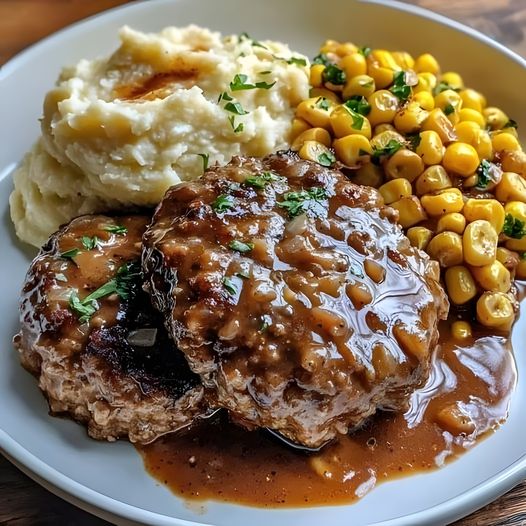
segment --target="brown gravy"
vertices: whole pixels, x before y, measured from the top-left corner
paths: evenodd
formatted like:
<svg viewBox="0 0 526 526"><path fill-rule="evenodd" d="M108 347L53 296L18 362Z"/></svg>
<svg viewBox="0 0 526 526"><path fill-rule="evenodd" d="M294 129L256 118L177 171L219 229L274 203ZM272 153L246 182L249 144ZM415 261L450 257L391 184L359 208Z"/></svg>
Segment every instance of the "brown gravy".
<svg viewBox="0 0 526 526"><path fill-rule="evenodd" d="M139 449L149 473L185 499L227 501L263 507L285 507L348 503L364 495L382 481L434 469L464 452L506 418L508 405L516 380L516 372L509 338L490 334L478 328L471 339L460 343L451 337L449 323L444 323L441 329L441 344L435 357L432 375L426 385L412 396L410 409L404 414L380 413L362 429L340 439L316 454L309 454L288 448L265 432L247 432L219 417L202 423L183 433L167 436ZM438 414L443 408L455 403L470 419L475 431L469 434L452 435L437 424Z"/></svg>

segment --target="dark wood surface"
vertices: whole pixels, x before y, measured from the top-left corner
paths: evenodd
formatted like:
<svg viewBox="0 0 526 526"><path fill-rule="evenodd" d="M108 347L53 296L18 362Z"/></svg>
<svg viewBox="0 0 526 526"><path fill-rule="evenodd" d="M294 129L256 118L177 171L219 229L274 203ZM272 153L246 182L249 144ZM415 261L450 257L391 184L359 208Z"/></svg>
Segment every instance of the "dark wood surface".
<svg viewBox="0 0 526 526"><path fill-rule="evenodd" d="M123 0L0 0L0 33L1 37L0 64L28 45L72 22L98 12L127 2ZM0 456L0 526L101 526L109 524L76 508L50 493L31 480ZM522 55L526 57L526 0L414 0L406 3L416 4L441 13L473 27L494 38ZM526 481L485 508L454 524L456 526L526 526Z"/></svg>

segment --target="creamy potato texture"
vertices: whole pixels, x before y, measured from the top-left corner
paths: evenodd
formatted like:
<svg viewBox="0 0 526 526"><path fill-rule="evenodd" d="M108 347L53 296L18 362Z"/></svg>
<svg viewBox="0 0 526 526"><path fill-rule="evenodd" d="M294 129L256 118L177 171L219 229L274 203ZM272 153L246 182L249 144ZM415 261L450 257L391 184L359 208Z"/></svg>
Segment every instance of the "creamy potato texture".
<svg viewBox="0 0 526 526"><path fill-rule="evenodd" d="M111 57L93 60L81 60L76 66L64 69L55 87L46 95L42 125L42 136L14 176L15 189L11 197L11 213L19 238L38 246L62 223L80 214L112 209L157 205L168 187L183 180L195 179L203 173L204 160L225 164L234 155L261 156L289 145L289 135L295 106L308 95L308 62L305 57L276 42L256 42L246 35L225 37L197 26L182 28L168 28L157 34L147 34L125 27L120 32L121 45Z"/></svg>

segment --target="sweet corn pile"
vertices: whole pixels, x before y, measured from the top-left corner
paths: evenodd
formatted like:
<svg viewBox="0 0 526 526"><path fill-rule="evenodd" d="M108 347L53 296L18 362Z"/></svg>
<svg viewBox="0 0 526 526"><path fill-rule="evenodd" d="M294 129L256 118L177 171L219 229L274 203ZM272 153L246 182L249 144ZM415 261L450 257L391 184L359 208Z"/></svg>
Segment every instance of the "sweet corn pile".
<svg viewBox="0 0 526 526"><path fill-rule="evenodd" d="M473 307L480 323L495 330L509 331L518 311L517 299L511 290L514 278L526 279L526 156L519 142L515 123L499 108L489 106L481 93L465 86L461 76L454 72L442 72L437 60L429 53L414 58L408 53L358 47L351 43L326 41L310 69L311 97L298 105L293 125L292 147L302 158L316 161L326 166L340 165L354 182L378 188L386 203L398 211L400 223L412 244L425 251L441 265L443 281L452 304L462 309ZM452 323L453 336L460 338L470 337L471 327L465 320Z"/></svg>

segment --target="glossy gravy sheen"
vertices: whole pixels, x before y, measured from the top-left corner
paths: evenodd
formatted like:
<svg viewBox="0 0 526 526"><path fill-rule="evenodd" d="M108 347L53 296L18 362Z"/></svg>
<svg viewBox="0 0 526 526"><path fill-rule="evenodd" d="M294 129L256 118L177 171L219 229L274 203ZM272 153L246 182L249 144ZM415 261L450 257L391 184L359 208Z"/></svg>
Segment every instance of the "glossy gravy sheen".
<svg viewBox="0 0 526 526"><path fill-rule="evenodd" d="M382 481L414 473L435 469L464 452L506 418L509 401L517 377L509 337L493 335L478 328L471 339L459 343L451 337L449 321L440 327L441 341L434 359L432 374L424 387L416 391L412 396L409 410L404 414L380 413L364 427L313 454L292 450L262 431L252 432L245 431L220 417L202 423L183 433L162 438L151 444L139 448L148 472L176 493L186 499L226 501L265 507L282 507L346 503L360 498ZM439 415L440 411L453 404L461 410L472 429L471 433L451 434Z"/></svg>

